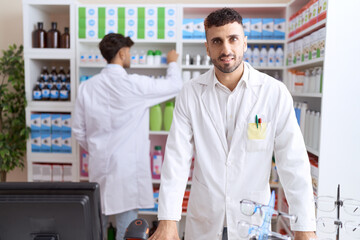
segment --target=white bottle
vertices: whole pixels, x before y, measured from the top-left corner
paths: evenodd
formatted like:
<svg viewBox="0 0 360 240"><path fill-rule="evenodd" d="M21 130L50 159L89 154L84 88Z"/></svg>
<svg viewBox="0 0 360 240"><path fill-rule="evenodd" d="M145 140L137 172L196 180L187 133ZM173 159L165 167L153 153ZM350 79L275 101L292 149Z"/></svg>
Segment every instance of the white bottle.
<svg viewBox="0 0 360 240"><path fill-rule="evenodd" d="M306 114L307 108L308 106L306 102L302 103L301 102L300 115L300 127L303 137L305 134L305 130L306 118Z"/></svg>
<svg viewBox="0 0 360 240"><path fill-rule="evenodd" d="M152 50L148 50L146 60L147 58L147 65L153 65L154 63L154 52Z"/></svg>
<svg viewBox="0 0 360 240"><path fill-rule="evenodd" d="M270 45L270 47L268 53L268 59L267 63L268 67L274 67L275 65L276 58L275 57L275 50L273 45Z"/></svg>
<svg viewBox="0 0 360 240"><path fill-rule="evenodd" d="M316 70L314 67L313 69L309 69L309 70L311 74L309 80L309 93L315 93L316 89Z"/></svg>
<svg viewBox="0 0 360 240"><path fill-rule="evenodd" d="M139 62L139 56L136 50L135 49L131 55L131 64L137 65Z"/></svg>
<svg viewBox="0 0 360 240"><path fill-rule="evenodd" d="M319 141L318 143L320 128L320 112L316 112L314 116L314 126L313 143L312 141L313 145L313 149L318 150L319 148Z"/></svg>
<svg viewBox="0 0 360 240"><path fill-rule="evenodd" d="M244 61L247 62L252 65L252 51L250 45L249 47L248 45L247 50L244 54Z"/></svg>
<svg viewBox="0 0 360 240"><path fill-rule="evenodd" d="M305 135L304 137L306 146L310 145L309 144L310 128L310 112L312 111L308 110L306 111L305 126Z"/></svg>
<svg viewBox="0 0 360 240"><path fill-rule="evenodd" d="M309 86L310 76L310 72L307 68L307 70L305 70L305 74L303 87L303 91L304 93L308 93L309 91Z"/></svg>
<svg viewBox="0 0 360 240"><path fill-rule="evenodd" d="M144 50L141 50L139 56L139 64L146 64L146 55Z"/></svg>
<svg viewBox="0 0 360 240"><path fill-rule="evenodd" d="M265 67L267 66L268 58L268 53L265 45L263 45L260 52L260 65L261 67Z"/></svg>
<svg viewBox="0 0 360 240"><path fill-rule="evenodd" d="M284 55L283 50L281 45L278 45L275 53L275 66L279 66L279 67L283 66L284 62Z"/></svg>
<svg viewBox="0 0 360 240"><path fill-rule="evenodd" d="M258 46L259 45L255 45L253 50L252 52L253 62L253 66L255 67L259 67L260 65L260 52Z"/></svg>
<svg viewBox="0 0 360 240"><path fill-rule="evenodd" d="M309 133L310 133L308 146L312 148L313 148L314 144L314 127L315 115L315 111L311 111L310 113L310 117L309 120L310 124L309 128L310 126Z"/></svg>

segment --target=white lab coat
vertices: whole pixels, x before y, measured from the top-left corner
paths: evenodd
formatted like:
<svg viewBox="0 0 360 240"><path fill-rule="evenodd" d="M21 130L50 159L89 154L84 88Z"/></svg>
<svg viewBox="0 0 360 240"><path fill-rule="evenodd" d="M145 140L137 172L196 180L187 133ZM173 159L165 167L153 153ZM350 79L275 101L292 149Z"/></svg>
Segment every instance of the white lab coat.
<svg viewBox="0 0 360 240"><path fill-rule="evenodd" d="M292 224L292 230L315 231L314 206L309 163L302 135L295 117L292 98L284 84L252 68L249 64L245 63L245 67L249 67L249 80L241 86L244 90L244 95L240 96L237 102L239 108L236 125L229 149L228 146L214 85L213 83L214 69L185 84L177 99L172 126L168 137L161 179L158 219L163 220L179 220L181 216L181 206L193 153L195 154L195 162L191 190L186 219L186 229L185 234L187 240L206 240L221 239L224 222L225 212L229 240L241 239L237 231L237 223L241 220L250 221L255 224L261 224L260 216L246 217L240 211L240 200L249 199L260 203L267 204L270 197L269 179L271 167L273 150L275 152L276 162L281 182L290 206L290 212L298 216L297 224ZM266 138L262 140L257 139L249 140L247 131L250 123L254 123L256 114L262 116L262 122L267 123Z"/></svg>
<svg viewBox="0 0 360 240"><path fill-rule="evenodd" d="M100 184L102 211L104 215L111 215L138 208L150 208L154 206L152 182L151 183L149 128L149 107L167 100L176 96L182 87L182 81L180 71L176 63L170 63L167 72L166 78L156 80L149 77L135 74L129 74L119 65L109 64L98 74L80 85L74 113L72 131L81 146L89 152L89 180Z"/></svg>

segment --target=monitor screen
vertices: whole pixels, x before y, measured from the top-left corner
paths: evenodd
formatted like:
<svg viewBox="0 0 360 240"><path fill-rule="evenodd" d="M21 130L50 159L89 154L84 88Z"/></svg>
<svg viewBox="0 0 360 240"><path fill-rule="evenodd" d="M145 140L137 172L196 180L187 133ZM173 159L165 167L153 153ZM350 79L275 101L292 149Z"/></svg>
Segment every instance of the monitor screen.
<svg viewBox="0 0 360 240"><path fill-rule="evenodd" d="M98 183L54 183L36 182L14 183L0 183L0 240L11 240L15 239L30 240L100 240L102 239L100 191Z"/></svg>

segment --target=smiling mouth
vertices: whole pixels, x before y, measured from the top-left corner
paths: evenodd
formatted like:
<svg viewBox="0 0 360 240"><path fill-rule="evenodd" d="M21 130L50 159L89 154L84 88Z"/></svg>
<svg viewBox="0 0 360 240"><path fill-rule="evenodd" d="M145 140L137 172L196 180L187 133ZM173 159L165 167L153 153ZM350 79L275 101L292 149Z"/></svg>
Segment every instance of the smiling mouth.
<svg viewBox="0 0 360 240"><path fill-rule="evenodd" d="M230 55L231 56L223 56L219 57L219 60L224 63L229 63L235 59L235 57Z"/></svg>

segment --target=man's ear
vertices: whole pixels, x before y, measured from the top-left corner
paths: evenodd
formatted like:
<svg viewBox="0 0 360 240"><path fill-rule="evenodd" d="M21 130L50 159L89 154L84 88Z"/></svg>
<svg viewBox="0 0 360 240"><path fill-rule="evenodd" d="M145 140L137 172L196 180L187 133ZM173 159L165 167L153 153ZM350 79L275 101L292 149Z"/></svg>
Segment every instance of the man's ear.
<svg viewBox="0 0 360 240"><path fill-rule="evenodd" d="M206 41L204 44L206 48L207 55L210 57L208 46L208 43Z"/></svg>
<svg viewBox="0 0 360 240"><path fill-rule="evenodd" d="M244 36L244 52L246 52L248 47L247 42L247 36Z"/></svg>
<svg viewBox="0 0 360 240"><path fill-rule="evenodd" d="M124 48L121 48L118 52L119 57L122 61L125 60L126 56L125 53Z"/></svg>

